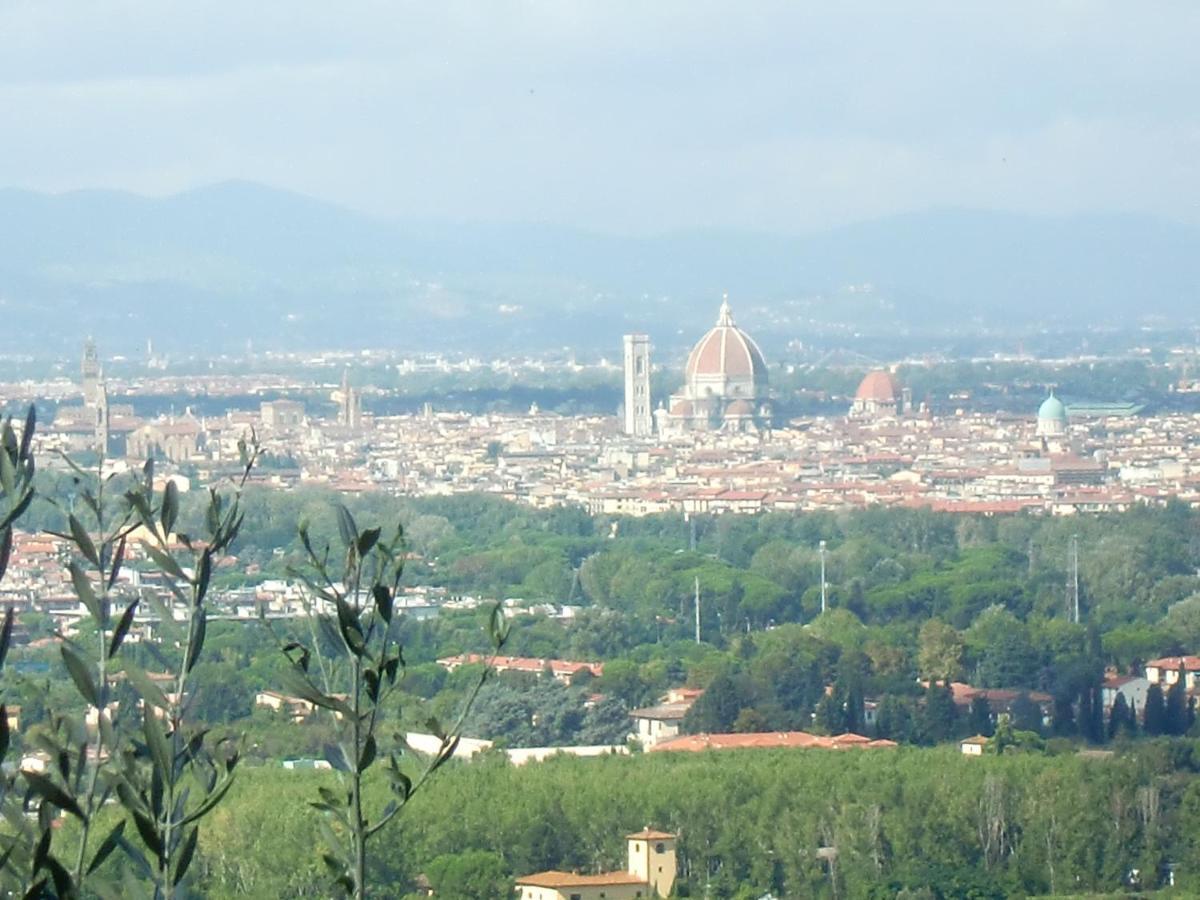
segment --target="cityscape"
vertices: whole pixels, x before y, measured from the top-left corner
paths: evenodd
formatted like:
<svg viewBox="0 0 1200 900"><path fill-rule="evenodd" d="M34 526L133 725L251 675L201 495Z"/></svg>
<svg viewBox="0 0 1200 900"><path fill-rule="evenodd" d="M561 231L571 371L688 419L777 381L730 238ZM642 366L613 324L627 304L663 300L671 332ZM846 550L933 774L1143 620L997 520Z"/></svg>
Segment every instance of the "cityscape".
<svg viewBox="0 0 1200 900"><path fill-rule="evenodd" d="M348 897L352 900L1006 900L1200 897L1200 106L1199 6L1017 1L1003 6L688 2L364 4L17 2L0 8L0 494L0 896L34 900Z"/></svg>

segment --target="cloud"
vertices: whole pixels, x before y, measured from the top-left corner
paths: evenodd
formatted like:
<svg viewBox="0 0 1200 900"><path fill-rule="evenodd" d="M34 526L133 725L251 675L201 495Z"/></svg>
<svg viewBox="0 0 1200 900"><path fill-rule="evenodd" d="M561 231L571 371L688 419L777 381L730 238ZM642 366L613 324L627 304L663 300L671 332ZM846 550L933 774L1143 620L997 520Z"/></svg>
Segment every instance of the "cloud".
<svg viewBox="0 0 1200 900"><path fill-rule="evenodd" d="M554 221L625 232L723 224L794 232L902 210L950 204L1060 212L1117 207L1199 222L1200 177L1195 161L1200 56L1192 51L1200 7L1163 3L1012 2L991 8L947 2L811 4L694 2L524 3L158 3L117 0L105 3L16 2L0 8L0 166L15 185L57 190L103 185L161 194L231 177L263 180L397 218Z"/></svg>

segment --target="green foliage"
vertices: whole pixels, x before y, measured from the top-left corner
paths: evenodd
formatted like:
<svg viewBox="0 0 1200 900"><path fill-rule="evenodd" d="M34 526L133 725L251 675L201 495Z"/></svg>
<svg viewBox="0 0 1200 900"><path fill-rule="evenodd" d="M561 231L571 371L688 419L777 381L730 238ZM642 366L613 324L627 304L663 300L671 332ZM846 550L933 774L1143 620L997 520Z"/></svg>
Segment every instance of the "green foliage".
<svg viewBox="0 0 1200 900"><path fill-rule="evenodd" d="M431 860L426 869L428 880L436 896L459 898L463 900L491 900L509 895L512 890L511 878L506 870L504 859L499 853L481 850L469 850L459 853L444 854Z"/></svg>
<svg viewBox="0 0 1200 900"><path fill-rule="evenodd" d="M403 678L405 661L398 639L394 606L403 573L407 548L402 527L385 536L382 527L359 527L349 509L340 505L336 508L341 551L334 557L329 544L315 545L305 522L298 531L307 556L307 569L299 570L314 600L308 619L313 628L307 643L295 639L284 642L281 649L289 664L283 682L289 692L333 716L337 739L325 747L324 756L338 774L340 789L319 788L319 799L309 804L322 815L323 860L336 888L350 897L365 898L369 883L368 843L396 817L434 773L453 757L466 713L487 676L486 668L480 675L454 728L445 730L434 717L425 724L440 740L440 745L415 779L400 766L401 745L386 746L383 729L389 713L389 703ZM379 762L392 794L384 806L372 809L364 799L365 778ZM506 630L498 605L488 623L495 648L502 646Z"/></svg>
<svg viewBox="0 0 1200 900"><path fill-rule="evenodd" d="M955 747L852 752L778 751L683 754L656 753L596 759L560 758L516 768L497 758L450 766L439 776L438 789L414 799L405 820L405 853L380 855L374 878L408 892L421 874L437 889L440 877L462 879L448 896L469 896L477 876L503 888L510 878L550 868L585 871L620 869L625 865L624 834L651 823L679 834L680 895L802 897L831 895L830 871L813 861L816 847L836 846L839 897L937 896L1017 896L1120 891L1122 877L1151 851L1178 862L1186 896L1195 891L1194 867L1200 860L1200 801L1191 742L1178 740L1104 760L1044 755L1035 735L1015 734L1003 753L967 759ZM207 834L198 857L198 891L209 896L291 896L320 893L320 877L311 864L313 849L324 847L319 820L297 812L317 787L337 784L329 774L273 770L246 770L218 815L235 829L229 835ZM261 806L279 808L279 835L264 827L259 847L250 829L267 822ZM389 791L382 778L366 783L368 802L380 803Z"/></svg>
<svg viewBox="0 0 1200 900"><path fill-rule="evenodd" d="M1149 736L1157 736L1166 733L1167 723L1165 701L1161 687L1156 683L1152 683L1148 689L1143 712L1142 727L1145 734Z"/></svg>
<svg viewBox="0 0 1200 900"><path fill-rule="evenodd" d="M272 860L240 864L218 876L222 863L204 849L216 845L210 818L184 881L227 877L270 886L265 895L280 896L312 888L318 869L352 888L392 872L398 892L410 886L423 861L457 852L457 845L426 846L418 839L412 864L366 853L367 832L407 803L402 779L419 783L423 767L400 754L394 770L389 758L403 749L381 722L426 731L429 715L452 722L480 684L484 667L448 674L433 661L478 645L478 614L445 610L433 621L383 620L377 584L395 601L401 549L411 553L407 578L450 593L567 602L576 608L571 622L521 615L509 630L509 653L605 661L605 675L588 686L499 679L480 694L463 726L471 733L512 743L616 742L627 729L626 709L654 702L668 687L707 687L685 726L692 731L807 728L866 731L861 712L866 698L879 701L876 734L907 742L950 742L968 733L988 732L995 708L958 709L940 681L1046 692L1054 695L1053 735L1042 744L1041 710L1026 697L1015 702L999 744L1020 760L1116 738L1120 747L1140 730L1133 711L1119 701L1106 723L1097 688L1105 665L1136 672L1142 660L1171 653L1194 652L1200 515L1181 506L1076 520L1019 516L990 520L887 509L833 515L594 519L577 510L537 511L484 496L409 500L359 497L339 513L334 494L314 489L282 494L249 487L238 498L239 557L264 575L285 576L298 555L308 560L314 600L320 608L309 633L287 634L288 656L263 654L266 626L210 622L201 614L161 646L124 643L121 627L130 603L108 591L123 522L146 525L137 486L117 482L76 512L74 524L59 502L92 476L31 473L28 484L47 493L25 504L24 516L61 531L76 548L74 588L93 615L65 652L30 652L21 662L49 667L5 679L5 702L21 704L36 730L11 737L32 748L40 742L73 749L81 746L79 711L114 698L127 713L114 717L112 733L87 734L84 745L135 749L132 772L124 775L125 754L117 752L111 785L126 777L150 825L148 842L133 816L109 860L96 869L137 876L126 845L144 855L155 879L180 869L191 831L173 827L164 870L153 845L171 816L152 814L154 767L170 760L170 742L189 740L205 726L216 726L202 742L219 770L224 758L215 739L243 732L250 760L326 755L346 772L306 788L326 806L315 819L328 827L306 843L335 862L286 868ZM936 889L982 890L979 870L1011 894L1073 884L1063 873L1087 868L1080 851L1049 874L1047 849L1066 846L1062 833L1047 833L1040 797L1002 790L986 797L1012 821L1016 802L1042 811L1021 821L1043 843L1023 845L1021 863L1001 863L978 846L962 857L929 849L927 877L895 861L877 866L892 851L863 837L874 815L867 800L843 814L814 808L805 841L862 841L871 851L858 857L877 896ZM723 897L751 885L808 896L833 888L848 896L869 896L844 856L834 872L811 860L764 863L760 854L738 854L739 839L712 825L692 873L705 872ZM18 889L34 877L53 883L56 863L71 875L77 847L83 847L85 872L115 822L92 813L110 782L101 776L96 793L88 792L89 767L72 764L65 775L51 771L42 791L47 815L74 802L85 815L53 838L42 866L33 873L39 821L14 846L13 860L25 859ZM613 850L595 833L584 835L590 852L573 856L567 833L532 826L521 851L483 847L502 856L507 874L555 864L589 868ZM147 566L167 574L189 603L205 578L205 593L250 577L243 572L204 566L201 541L193 548L157 547ZM165 667L187 670L186 714L175 727L168 712L166 757L142 716L132 714L140 697L172 705L143 673ZM155 534L169 520L178 533L207 533L209 499L196 493L144 499ZM302 695L312 690L324 710L302 727L249 707L253 692L270 687ZM1194 717L1186 698L1160 692L1146 707L1144 729L1149 735L1186 733ZM1085 627L1066 621L1064 590L1071 533L1079 532ZM1111 885L1132 857L1115 847L1086 851ZM831 610L817 615L817 540L827 540ZM1162 858L1168 825L1136 849L1137 862ZM403 542L356 522L411 522ZM693 641L693 585L700 580L703 644ZM978 834L981 793L965 826ZM366 806L360 820L354 812L355 778ZM562 797L541 811L556 816L570 804ZM922 838L883 834L912 850ZM651 818L677 814L664 797ZM597 691L608 698L585 708L584 696ZM1150 742L1135 743L1144 761L1153 758ZM899 803L896 793L880 793L879 805ZM291 835L304 833L305 822L290 821ZM1153 808L1145 796L1128 808ZM722 783L740 797L745 785Z"/></svg>
<svg viewBox="0 0 1200 900"><path fill-rule="evenodd" d="M464 734L500 741L509 747L528 747L624 744L631 728L627 707L616 698L604 698L593 704L586 702L587 689L566 686L549 677L535 678L529 684L527 676L500 675L481 690L462 725Z"/></svg>

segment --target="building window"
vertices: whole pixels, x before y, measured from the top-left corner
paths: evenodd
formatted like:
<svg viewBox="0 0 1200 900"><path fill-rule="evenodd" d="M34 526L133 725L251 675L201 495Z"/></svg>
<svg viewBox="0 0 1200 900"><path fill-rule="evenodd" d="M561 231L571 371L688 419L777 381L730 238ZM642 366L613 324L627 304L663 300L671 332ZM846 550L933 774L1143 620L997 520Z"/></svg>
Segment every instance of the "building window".
<svg viewBox="0 0 1200 900"><path fill-rule="evenodd" d="M665 852L665 844L661 843L657 843L655 849L657 853L661 853Z"/></svg>

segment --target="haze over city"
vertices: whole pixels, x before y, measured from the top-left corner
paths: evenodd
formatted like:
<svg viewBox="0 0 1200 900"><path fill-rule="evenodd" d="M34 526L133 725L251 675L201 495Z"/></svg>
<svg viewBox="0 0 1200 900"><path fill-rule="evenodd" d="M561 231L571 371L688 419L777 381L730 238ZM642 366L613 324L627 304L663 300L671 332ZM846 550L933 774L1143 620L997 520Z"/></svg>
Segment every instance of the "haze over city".
<svg viewBox="0 0 1200 900"><path fill-rule="evenodd" d="M160 3L0 4L0 895L501 900L873 900L1200 897L1200 54L1200 7L1178 3L716 2Z"/></svg>

